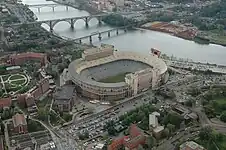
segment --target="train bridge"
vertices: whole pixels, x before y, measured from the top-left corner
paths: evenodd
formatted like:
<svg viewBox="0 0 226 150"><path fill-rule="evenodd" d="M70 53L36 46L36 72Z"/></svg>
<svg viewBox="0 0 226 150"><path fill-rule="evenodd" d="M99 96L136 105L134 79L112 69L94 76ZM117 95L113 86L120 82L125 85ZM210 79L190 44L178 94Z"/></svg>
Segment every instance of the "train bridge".
<svg viewBox="0 0 226 150"><path fill-rule="evenodd" d="M84 39L88 39L89 37L89 42L92 43L92 40L93 36L98 36L98 39L101 40L103 36L103 34L107 33L108 38L112 37L111 36L111 33L115 31L117 36L118 34L119 36L119 30L123 30L125 34L127 32L128 28L131 28L131 26L122 26L124 27L120 27L107 30L99 32L95 32L89 35L81 37L74 39L72 40L76 42L82 43L83 38Z"/></svg>

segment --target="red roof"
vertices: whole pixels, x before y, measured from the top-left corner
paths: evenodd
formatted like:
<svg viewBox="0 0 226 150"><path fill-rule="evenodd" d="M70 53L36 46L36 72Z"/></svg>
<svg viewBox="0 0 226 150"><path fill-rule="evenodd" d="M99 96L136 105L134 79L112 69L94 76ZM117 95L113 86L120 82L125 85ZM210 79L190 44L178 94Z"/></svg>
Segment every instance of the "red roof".
<svg viewBox="0 0 226 150"><path fill-rule="evenodd" d="M139 130L135 124L132 124L130 127L130 131L129 132L131 137L135 137L141 134L140 130Z"/></svg>
<svg viewBox="0 0 226 150"><path fill-rule="evenodd" d="M121 138L114 140L113 141L111 145L109 145L109 150L116 150L117 147L124 144L127 147L131 149L138 147L140 144L144 144L145 140L145 137L141 132L138 127L134 124L133 123L130 127L129 131L130 135L129 136L125 136Z"/></svg>
<svg viewBox="0 0 226 150"><path fill-rule="evenodd" d="M12 103L12 102L11 98L1 98L0 101L0 106L1 108L6 107L10 107Z"/></svg>
<svg viewBox="0 0 226 150"><path fill-rule="evenodd" d="M10 55L11 60L12 59L15 59L27 57L37 58L41 58L47 55L43 53L37 53L29 52L27 53L22 53L14 55Z"/></svg>

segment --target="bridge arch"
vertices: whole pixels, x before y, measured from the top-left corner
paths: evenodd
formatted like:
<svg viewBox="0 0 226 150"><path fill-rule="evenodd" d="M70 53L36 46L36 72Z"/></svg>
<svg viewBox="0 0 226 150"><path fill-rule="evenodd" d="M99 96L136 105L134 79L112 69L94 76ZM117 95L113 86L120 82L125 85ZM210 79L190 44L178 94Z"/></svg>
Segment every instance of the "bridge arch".
<svg viewBox="0 0 226 150"><path fill-rule="evenodd" d="M52 30L58 23L63 22L67 22L70 26L71 24L70 20L58 20L53 22L52 23ZM74 26L74 23L73 24Z"/></svg>

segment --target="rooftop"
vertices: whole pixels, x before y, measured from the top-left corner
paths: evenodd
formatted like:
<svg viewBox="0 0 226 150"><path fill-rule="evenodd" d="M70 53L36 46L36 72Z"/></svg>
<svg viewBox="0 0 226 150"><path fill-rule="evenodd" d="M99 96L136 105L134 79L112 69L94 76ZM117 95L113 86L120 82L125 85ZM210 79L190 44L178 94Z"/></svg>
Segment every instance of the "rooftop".
<svg viewBox="0 0 226 150"><path fill-rule="evenodd" d="M205 148L198 144L192 141L188 141L186 142L181 145L180 146L180 150L205 150Z"/></svg>
<svg viewBox="0 0 226 150"><path fill-rule="evenodd" d="M56 91L55 95L55 99L60 100L70 100L73 96L75 92L75 86L71 85L64 85L66 86L62 86L61 88Z"/></svg>
<svg viewBox="0 0 226 150"><path fill-rule="evenodd" d="M0 107L3 107L1 108L6 107L10 107L12 102L11 98L1 98L0 101Z"/></svg>
<svg viewBox="0 0 226 150"><path fill-rule="evenodd" d="M25 118L23 114L20 114L18 113L12 117L14 127L16 127L20 125L27 125L27 123Z"/></svg>
<svg viewBox="0 0 226 150"><path fill-rule="evenodd" d="M156 133L161 132L163 129L164 131L164 126L159 126L155 128L152 130Z"/></svg>
<svg viewBox="0 0 226 150"><path fill-rule="evenodd" d="M158 126L158 121L157 117L153 114L149 114L149 126L155 127L154 128Z"/></svg>
<svg viewBox="0 0 226 150"><path fill-rule="evenodd" d="M84 54L93 54L105 51L110 50L105 48L111 48L109 49L113 51L114 50L114 46L105 44L102 44L101 47L96 48L92 48L84 50Z"/></svg>

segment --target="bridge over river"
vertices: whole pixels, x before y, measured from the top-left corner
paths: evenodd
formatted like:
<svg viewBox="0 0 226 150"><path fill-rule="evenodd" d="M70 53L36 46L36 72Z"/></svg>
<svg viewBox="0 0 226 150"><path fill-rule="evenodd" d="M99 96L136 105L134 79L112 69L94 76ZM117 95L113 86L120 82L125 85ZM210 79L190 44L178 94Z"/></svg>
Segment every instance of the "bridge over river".
<svg viewBox="0 0 226 150"><path fill-rule="evenodd" d="M102 22L102 17L109 15L110 14L100 14L96 15L93 15L77 17L62 18L58 19L52 19L40 21L29 22L23 23L12 24L8 25L3 25L7 27L10 26L20 26L24 24L28 25L32 25L43 24L43 23L48 25L50 29L50 32L53 32L53 29L56 24L60 22L65 22L69 23L71 28L74 29L74 25L76 21L80 20L84 20L85 24L85 26L89 27L89 24L88 24L91 19L96 18L98 19L98 23L100 24L102 23L101 20Z"/></svg>

